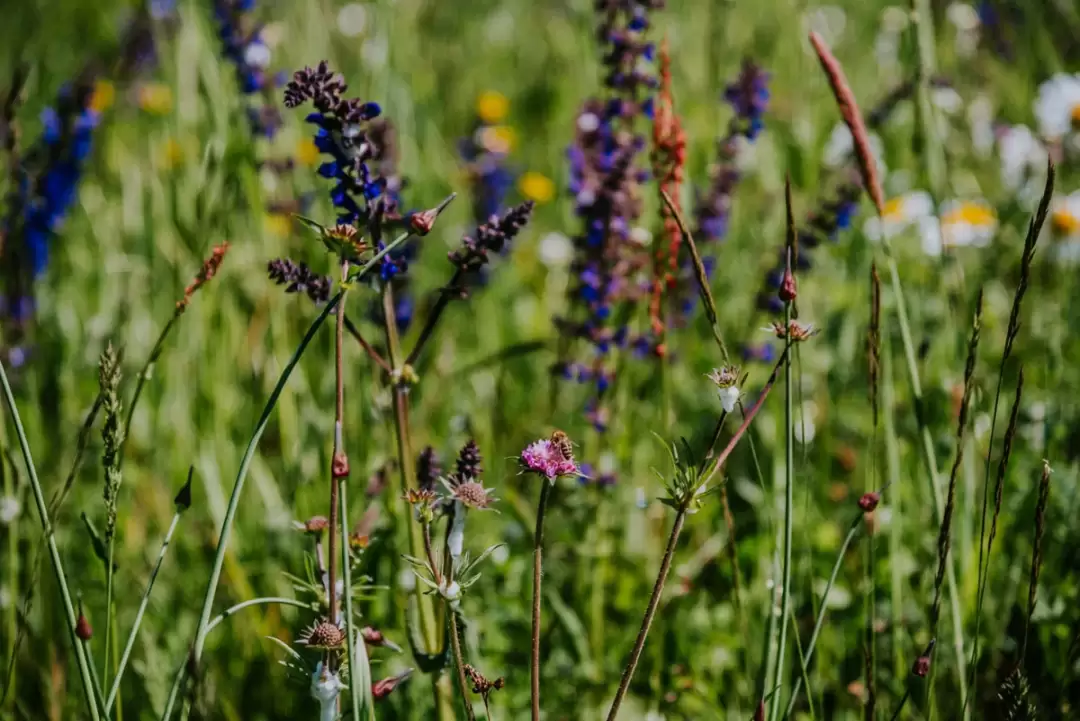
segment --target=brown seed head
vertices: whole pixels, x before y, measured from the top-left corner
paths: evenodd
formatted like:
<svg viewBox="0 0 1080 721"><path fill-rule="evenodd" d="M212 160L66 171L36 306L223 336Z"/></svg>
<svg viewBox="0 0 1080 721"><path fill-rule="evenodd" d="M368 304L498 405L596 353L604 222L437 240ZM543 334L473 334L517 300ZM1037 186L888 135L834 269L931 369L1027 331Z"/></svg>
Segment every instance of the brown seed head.
<svg viewBox="0 0 1080 721"><path fill-rule="evenodd" d="M327 650L336 650L343 646L345 639L344 632L335 624L326 619L322 619L304 632L300 637L299 642L312 649Z"/></svg>

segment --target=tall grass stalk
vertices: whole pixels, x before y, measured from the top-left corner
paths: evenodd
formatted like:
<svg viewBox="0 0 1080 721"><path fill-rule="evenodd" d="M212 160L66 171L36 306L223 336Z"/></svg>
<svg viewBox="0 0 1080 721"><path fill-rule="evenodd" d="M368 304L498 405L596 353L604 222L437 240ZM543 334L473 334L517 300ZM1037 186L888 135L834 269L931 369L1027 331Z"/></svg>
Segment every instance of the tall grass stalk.
<svg viewBox="0 0 1080 721"><path fill-rule="evenodd" d="M135 643L153 588L181 516L191 505L191 488L194 471L193 465L189 470L186 482L176 497L175 502L176 510L161 545L155 564L143 593L134 621L122 654L120 658L114 678L105 703L106 716L110 712L117 697L121 681Z"/></svg>
<svg viewBox="0 0 1080 721"><path fill-rule="evenodd" d="M931 96L931 80L936 72L935 34L933 12L930 0L911 0L912 14L912 30L915 40L915 72L918 139L922 148L921 156L928 188L935 204L941 201L946 189L946 160L944 146L938 132L938 112Z"/></svg>
<svg viewBox="0 0 1080 721"><path fill-rule="evenodd" d="M887 238L883 238L882 245L889 272L891 289L895 298L897 316L903 347L909 384L915 408L916 421L920 432L922 457L929 477L936 515L940 524L944 520L945 506L932 435L924 414L922 386L903 288L897 263ZM844 121L852 134L864 185L872 200L879 218L884 215L884 198L868 135L854 95L839 63L817 33L811 33L810 38L828 80ZM951 558L947 558L945 571L953 630L953 645L958 683L962 697L966 695L966 658L964 652L963 627L954 565Z"/></svg>
<svg viewBox="0 0 1080 721"><path fill-rule="evenodd" d="M356 659L356 645L365 643L354 626L350 555L349 534L349 521L347 497L347 478L333 479L338 486L338 501L340 505L340 539L343 556L342 564L345 626L347 637L347 649L350 659ZM351 701L351 721L361 721L361 708L364 704L365 689L361 688L352 665L350 665L349 685ZM336 529L330 530L332 535Z"/></svg>
<svg viewBox="0 0 1080 721"><path fill-rule="evenodd" d="M539 721L540 717L540 634L543 526L547 504L553 484L545 479L541 479L541 490L538 502L534 540L533 594L532 607L531 658L531 716L533 721Z"/></svg>
<svg viewBox="0 0 1080 721"><path fill-rule="evenodd" d="M91 671L91 661L84 647L76 636L75 629L77 619L62 561L51 524L43 492L11 387L2 362L0 362L0 382L24 460L31 489L44 533L47 546L61 596L70 637L82 684L87 713L92 721L102 721L104 704L96 690Z"/></svg>
<svg viewBox="0 0 1080 721"><path fill-rule="evenodd" d="M979 557L975 625L971 661L970 693L964 699L965 708L974 694L977 680L975 671L978 658L979 635L990 562L990 544L985 542L987 509L990 492L990 473L995 430L1006 365L1011 355L1015 339L1019 333L1021 307L1029 283L1032 265L1038 240L1049 211L1055 183L1056 169L1053 163L1048 159L1046 180L1042 196L1028 227L1021 258L1018 284L1014 292L1004 347L999 363L989 436L989 441L984 468L983 495L980 526ZM985 548L985 569L984 564L984 544Z"/></svg>

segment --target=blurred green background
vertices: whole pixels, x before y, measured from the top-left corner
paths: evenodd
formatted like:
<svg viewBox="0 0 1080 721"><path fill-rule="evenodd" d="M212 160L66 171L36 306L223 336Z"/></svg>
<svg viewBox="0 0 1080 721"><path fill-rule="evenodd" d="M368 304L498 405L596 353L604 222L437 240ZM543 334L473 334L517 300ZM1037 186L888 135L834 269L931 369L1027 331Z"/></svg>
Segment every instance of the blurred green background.
<svg viewBox="0 0 1080 721"><path fill-rule="evenodd" d="M277 72L330 60L358 96L379 102L397 129L407 208L426 208L458 192L409 272L419 314L451 273L445 256L473 226L470 175L458 149L487 103L506 101L507 164L529 180L512 184L506 202L539 201L532 221L481 288L451 307L418 371L422 380L411 393L414 446L433 445L448 466L464 440L477 439L500 514L473 514L466 543L475 552L503 542L464 601L467 653L475 667L508 683L491 701L495 718L524 718L527 709L531 533L538 481L518 474L515 458L526 443L561 427L575 440L582 460L618 473L615 486L560 481L547 519L543 659L545 718L584 719L603 715L639 623L667 535L671 512L656 500L669 459L653 432L704 447L720 407L704 374L721 363L702 313L671 335L665 383L656 358L628 360L620 373L613 427L602 439L588 428L583 387L551 378L559 332L552 319L567 311L572 271L543 251L552 233L577 234L565 155L580 102L602 91L592 3L582 0L261 2L253 9ZM223 55L210 0L134 4L93 0L5 2L0 30L0 90L21 63L29 74L15 115L26 148L42 134L41 114L67 85L89 76L101 115L75 203L51 243L47 271L33 283L34 319L16 327L6 315L0 344L47 496L61 487L76 454L78 432L97 395L97 358L109 341L123 350L125 405L140 367L203 259L223 240L231 244L221 272L195 296L147 381L126 449L117 546L117 624L123 641L189 465L195 468L194 502L170 547L124 684L117 718L159 718L173 675L192 640L215 544L238 464L266 398L317 310L266 279L266 262L285 255L329 274L331 262L311 235L279 209L311 192L316 201L304 214L332 222L326 182L317 176L303 111L282 110L284 125L272 140L253 136L234 67ZM985 291L982 344L953 537L967 650L974 632L983 470L998 365L1032 199L1003 182L1001 145L984 134L994 121L1035 126L1038 87L1055 73L1076 71L1080 12L1069 2L933 3L938 73L958 97L937 110L948 172L944 198L985 199L998 217L992 244L927 259L913 230L894 238L920 353L926 407L943 477L955 452L953 411L976 291ZM783 175L792 176L797 220L807 216L845 176L822 161L839 114L805 35L815 28L830 42L866 110L913 77L916 62L909 8L869 2L669 0L649 32L670 42L675 103L688 135L686 208L701 191L732 112L720 96L747 57L771 73L765 126L735 193L727 238L708 250L718 264L711 283L730 347L766 340L755 298L783 240ZM995 466L1018 366L1026 375L1021 432L1013 445L982 623L974 718L998 718L997 687L1013 666L1026 609L1033 511L1042 457L1055 468L1028 675L1042 718L1067 718L1077 698L1076 441L1078 416L1075 269L1058 262L1067 239L1048 231L1040 245L998 417ZM718 502L691 517L622 719L746 719L755 708L783 496L783 401L779 387L751 429L766 483L759 485L745 444L737 449L725 474L738 541L742 604L735 604L726 525ZM823 331L797 355L798 415L804 440L796 454L793 622L805 647L830 569L862 492L885 484L886 444L872 426L866 380L867 275L878 248L861 229L872 208L863 202L851 228L814 252L814 266L800 281L799 312ZM796 707L803 718L860 718L868 578L874 581L879 717L888 718L925 643L938 536L890 293L885 295L885 384L894 400L897 476L875 521L876 564L866 572L863 534L843 563L808 679L814 705ZM252 467L218 593L217 609L257 596L292 596L309 547L292 523L324 512L333 423L332 333L319 333L282 395ZM4 498L19 502L3 519L0 599L5 666L22 627L4 719L79 718L81 693L48 560L33 573L42 535L10 420L3 416ZM351 515L374 523L363 566L374 587L358 608L368 623L405 647L401 504L389 491L364 495L365 485L396 457L389 394L378 369L352 344L347 351L346 445L353 467ZM289 607L263 606L238 614L210 637L199 695L206 719L314 718L307 680L289 673L269 635L291 641L312 618ZM53 519L72 586L96 632L90 647L99 665L104 652L104 574L79 515L103 524L100 434L95 426L70 496ZM880 129L889 197L927 184L913 101L904 99ZM939 718L957 718L959 702L949 613L942 616L935 695ZM431 718L431 684L419 675L378 705L379 718ZM369 288L358 290L349 308L366 338L381 338ZM1059 198L1077 186L1072 134L1057 144ZM409 656L374 652L376 678L414 665ZM647 185L643 221L659 235L658 198ZM761 388L770 366L750 363L750 388ZM131 54L132 27L154 55ZM289 173L269 167L291 158Z"/></svg>

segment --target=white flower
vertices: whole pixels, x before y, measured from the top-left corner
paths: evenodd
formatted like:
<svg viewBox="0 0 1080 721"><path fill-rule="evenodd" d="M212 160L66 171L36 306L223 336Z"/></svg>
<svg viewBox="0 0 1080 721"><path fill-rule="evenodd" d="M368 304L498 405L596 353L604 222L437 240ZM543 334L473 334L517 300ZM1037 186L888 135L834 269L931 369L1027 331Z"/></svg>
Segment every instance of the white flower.
<svg viewBox="0 0 1080 721"><path fill-rule="evenodd" d="M572 259L574 250L572 242L565 234L557 232L550 232L540 239L538 252L539 258L542 264L549 268L567 267Z"/></svg>
<svg viewBox="0 0 1080 721"><path fill-rule="evenodd" d="M910 227L918 223L924 218L932 216L934 209L931 197L928 192L916 190L905 193L886 202L882 216L869 218L864 225L864 232L869 239L876 241L882 238L891 239Z"/></svg>
<svg viewBox="0 0 1080 721"><path fill-rule="evenodd" d="M1060 73L1040 85L1034 109L1040 133L1046 138L1059 138L1069 133L1080 121L1080 74L1072 75Z"/></svg>
<svg viewBox="0 0 1080 721"><path fill-rule="evenodd" d="M1047 150L1031 130L1026 125L1016 125L1007 128L1000 135L998 141L1001 164L1001 178L1004 186L1015 193L1020 191L1029 183L1032 175L1046 166Z"/></svg>
<svg viewBox="0 0 1080 721"><path fill-rule="evenodd" d="M945 247L962 247L966 246L983 247L989 244L997 230L998 222L995 212L984 200L975 200L971 201L951 201L943 205L940 221L941 241Z"/></svg>
<svg viewBox="0 0 1080 721"><path fill-rule="evenodd" d="M337 700L342 690L347 688L338 675L330 671L319 661L312 676L310 690L312 696L320 705L319 721L333 721L337 716Z"/></svg>
<svg viewBox="0 0 1080 721"><path fill-rule="evenodd" d="M1073 265L1080 262L1080 191L1076 191L1063 197L1055 197L1051 207L1050 225L1055 243L1053 250L1056 259L1062 264Z"/></svg>
<svg viewBox="0 0 1080 721"><path fill-rule="evenodd" d="M21 505L18 499L13 496L5 496L0 499L0 524L7 525L13 522L18 516L21 510Z"/></svg>
<svg viewBox="0 0 1080 721"><path fill-rule="evenodd" d="M948 115L952 115L958 112L963 106L963 101L960 95L954 88L947 86L939 86L933 88L931 92L931 100L937 108Z"/></svg>
<svg viewBox="0 0 1080 721"><path fill-rule="evenodd" d="M366 26L367 16L367 11L365 7L358 3L350 3L341 8L338 13L336 21L338 30L347 37L354 37L360 35L364 30Z"/></svg>
<svg viewBox="0 0 1080 721"><path fill-rule="evenodd" d="M598 129L600 122L598 116L591 112L587 112L580 115L577 120L577 126L580 131L584 133L590 133L595 131Z"/></svg>
<svg viewBox="0 0 1080 721"><path fill-rule="evenodd" d="M846 124L839 123L833 129L826 143L823 153L823 162L829 168L837 168L846 163L852 158L854 151L854 144L852 135ZM884 151L883 144L879 136L871 132L868 137L872 155L880 175L885 176L887 169L884 160Z"/></svg>
<svg viewBox="0 0 1080 721"><path fill-rule="evenodd" d="M254 42L249 44L244 53L244 60L249 65L261 69L265 69L270 65L271 59L271 52L268 46L261 42Z"/></svg>
<svg viewBox="0 0 1080 721"><path fill-rule="evenodd" d="M732 385L728 387L718 389L718 393L723 410L727 413L733 412L740 396L740 392L737 386Z"/></svg>
<svg viewBox="0 0 1080 721"><path fill-rule="evenodd" d="M971 57L977 50L979 37L980 19L977 11L971 4L955 2L948 7L947 16L950 22L956 28L955 46L958 56L964 58Z"/></svg>

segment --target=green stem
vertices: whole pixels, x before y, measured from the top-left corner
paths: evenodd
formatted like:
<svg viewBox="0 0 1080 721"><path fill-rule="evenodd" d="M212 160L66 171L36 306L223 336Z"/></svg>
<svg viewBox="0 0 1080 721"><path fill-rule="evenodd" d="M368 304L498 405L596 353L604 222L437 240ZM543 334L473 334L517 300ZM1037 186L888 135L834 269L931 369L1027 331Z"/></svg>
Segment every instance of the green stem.
<svg viewBox="0 0 1080 721"><path fill-rule="evenodd" d="M115 531L109 536L108 545L108 559L106 567L106 625L104 638L105 644L103 670L106 680L108 679L111 644L111 635L113 616L113 607L112 600L114 567Z"/></svg>
<svg viewBox="0 0 1080 721"><path fill-rule="evenodd" d="M541 610L542 554L543 524L547 504L553 484L545 480L541 480L542 486L538 503L534 541L533 597L532 610L531 680L531 705L533 721L539 721L540 717L540 632Z"/></svg>
<svg viewBox="0 0 1080 721"><path fill-rule="evenodd" d="M124 436L118 463L122 466L124 455L124 449L130 437L130 433L135 410L146 382L152 373L154 365L163 351L165 341L176 323L180 315L175 312L164 327L137 376L136 386L130 403L124 425Z"/></svg>
<svg viewBox="0 0 1080 721"><path fill-rule="evenodd" d="M937 112L931 97L930 81L936 70L933 18L930 0L912 0L912 17L917 49L916 88L919 132L923 146L922 158L928 187L935 204L943 198L946 181L946 165L944 148L938 133Z"/></svg>
<svg viewBox="0 0 1080 721"><path fill-rule="evenodd" d="M853 521L839 551L820 601L820 605L812 634L806 650L805 659L805 665L809 665L812 659L816 645L825 617L828 606L827 602L828 596L836 580L846 553L856 534L862 517L860 513ZM803 684L800 678L795 685L783 716L786 720L791 714Z"/></svg>
<svg viewBox="0 0 1080 721"><path fill-rule="evenodd" d="M903 616L902 590L903 586L900 564L896 562L900 554L902 521L900 478L901 467L899 442L896 433L894 417L895 409L891 347L887 335L883 339L882 365L884 382L882 388L882 396L884 411L884 428L888 484L893 491L891 502L892 513L889 528L889 551L891 580L890 603L892 618L891 626L893 662L893 673L896 678L902 678L906 671L902 644Z"/></svg>
<svg viewBox="0 0 1080 721"><path fill-rule="evenodd" d="M335 481L339 484L338 499L340 506L340 525L341 543L344 557L342 566L344 589L345 624L347 636L347 649L350 659L356 658L354 647L356 642L356 633L354 629L353 604L351 589L351 569L349 545L349 521L347 501L347 483L345 477ZM364 690L350 678L351 716L353 721L361 721L360 711L364 701ZM350 676L354 675L350 664Z"/></svg>
<svg viewBox="0 0 1080 721"><path fill-rule="evenodd" d="M460 631L457 619L457 611L449 608L451 644L455 665L456 674L465 711L468 721L475 721L475 715L469 695L469 690L464 669L464 662L459 635Z"/></svg>
<svg viewBox="0 0 1080 721"><path fill-rule="evenodd" d="M678 509L661 564L639 631L608 714L607 721L614 721L623 700L627 692L643 648L670 570L678 540L684 524L687 513L687 503L683 503Z"/></svg>
<svg viewBox="0 0 1080 721"><path fill-rule="evenodd" d="M297 363L316 333L339 302L343 294L342 290L330 300L310 327L290 360L286 365L271 395L266 404L242 458L221 529L210 576L205 594L192 652L192 664L198 664L204 648L212 613L213 605L243 487L259 441L268 423L277 400Z"/></svg>
<svg viewBox="0 0 1080 721"><path fill-rule="evenodd" d="M788 625L786 621L790 606L790 579L793 533L793 468L794 464L793 411L793 387L791 353L791 330L792 310L790 301L785 304L786 354L785 373L785 496L780 628L773 678L773 685L782 689ZM770 708L770 720L775 721L779 716L779 703L771 703Z"/></svg>
<svg viewBox="0 0 1080 721"><path fill-rule="evenodd" d="M944 499L939 477L936 455L931 432L925 421L922 388L906 304L897 264L887 240L883 242L893 293L896 299L897 311L907 370L908 379L915 407L916 422L920 430L922 458L931 483L932 498L938 523L944 519ZM953 629L953 651L955 656L959 690L961 697L966 696L966 658L964 652L963 630L953 556L947 557L946 582L950 604L950 612Z"/></svg>
<svg viewBox="0 0 1080 721"><path fill-rule="evenodd" d="M110 712L116 699L124 671L125 671L147 607L149 602L150 595L173 535L177 527L182 512L177 511L174 515L161 546L156 562L145 589L123 652L119 664L118 668L106 700L105 706L106 714Z"/></svg>
<svg viewBox="0 0 1080 721"><path fill-rule="evenodd" d="M41 523L46 536L46 541L60 592L72 645L75 653L83 688L87 710L92 721L100 721L104 701L97 695L91 672L91 662L83 646L75 634L75 628L77 620L63 565L49 517L44 496L26 435L6 373L0 361L0 380L25 463L29 480Z"/></svg>

